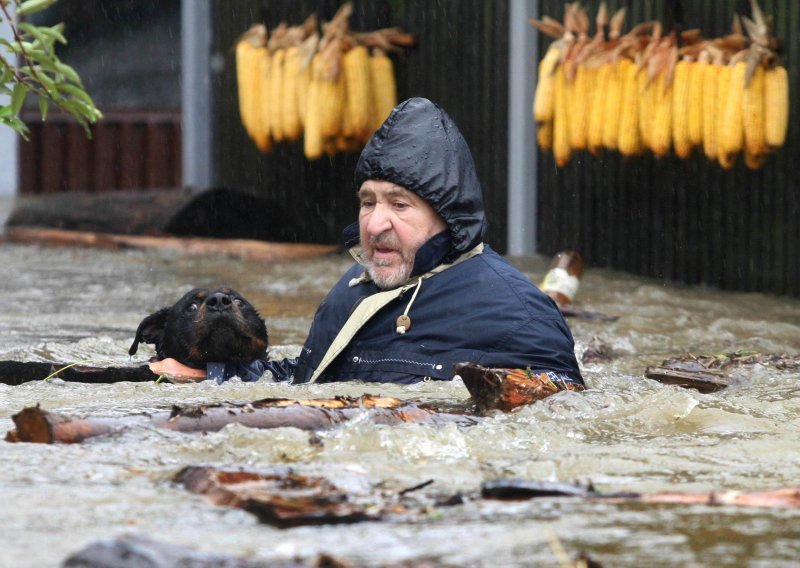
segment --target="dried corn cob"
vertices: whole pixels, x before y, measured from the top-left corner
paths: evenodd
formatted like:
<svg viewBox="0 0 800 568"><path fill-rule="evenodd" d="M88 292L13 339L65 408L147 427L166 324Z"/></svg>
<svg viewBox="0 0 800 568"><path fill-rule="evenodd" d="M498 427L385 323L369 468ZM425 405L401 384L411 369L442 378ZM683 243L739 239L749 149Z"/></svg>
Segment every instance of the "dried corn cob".
<svg viewBox="0 0 800 568"><path fill-rule="evenodd" d="M767 145L771 148L778 148L784 144L788 125L789 105L789 87L786 67L776 66L766 71L765 76L765 136Z"/></svg>
<svg viewBox="0 0 800 568"><path fill-rule="evenodd" d="M692 147L689 137L690 81L690 69L693 64L684 60L676 62L672 87L672 128L673 144L676 155L685 159L690 155Z"/></svg>
<svg viewBox="0 0 800 568"><path fill-rule="evenodd" d="M547 151L552 149L553 145L553 121L543 122L537 123L537 143L541 149Z"/></svg>
<svg viewBox="0 0 800 568"><path fill-rule="evenodd" d="M283 64L286 52L285 49L277 49L272 55L267 78L268 92L266 99L269 116L269 120L270 132L274 141L279 142L284 139L283 126L283 98L282 94L284 83Z"/></svg>
<svg viewBox="0 0 800 568"><path fill-rule="evenodd" d="M744 88L743 99L742 117L744 134L745 150L750 155L755 156L767 153L767 147L765 133L764 80L764 68L760 65L756 65L750 83Z"/></svg>
<svg viewBox="0 0 800 568"><path fill-rule="evenodd" d="M533 112L534 119L538 122L553 121L554 107L554 97L555 83L554 72L559 63L561 51L556 46L551 45L548 49L544 57L539 64L537 84L534 97Z"/></svg>
<svg viewBox="0 0 800 568"><path fill-rule="evenodd" d="M708 63L703 69L703 149L707 158L711 160L716 160L717 156L717 140L718 116L720 113L720 107L719 100L721 100L718 88L721 82L719 76L722 66Z"/></svg>
<svg viewBox="0 0 800 568"><path fill-rule="evenodd" d="M569 110L570 146L576 150L585 149L587 145L588 121L590 103L594 88L592 81L595 71L581 64L577 69L573 81L567 85Z"/></svg>
<svg viewBox="0 0 800 568"><path fill-rule="evenodd" d="M392 60L381 49L374 49L370 60L370 83L372 90L372 97L374 113L371 131L376 131L397 104L396 85Z"/></svg>
<svg viewBox="0 0 800 568"><path fill-rule="evenodd" d="M719 100L723 101L722 122L718 140L718 150L720 155L725 154L728 158L742 150L744 141L743 120L742 112L743 108L744 82L747 63L739 60L733 67L728 75L726 98ZM722 81L725 81L725 75L721 75Z"/></svg>
<svg viewBox="0 0 800 568"><path fill-rule="evenodd" d="M314 78L319 72L320 63L319 60L319 54L315 54L310 64L312 79L310 82L307 96L304 126L304 152L307 159L312 160L318 159L323 154L323 138L321 129L322 125L322 110L320 102L320 82Z"/></svg>
<svg viewBox="0 0 800 568"><path fill-rule="evenodd" d="M301 61L299 52L297 47L291 47L286 50L283 67L283 77L284 83L282 91L282 132L286 140L291 141L299 139L302 129L298 107L300 72L300 67Z"/></svg>
<svg viewBox="0 0 800 568"><path fill-rule="evenodd" d="M688 130L689 143L693 146L700 146L703 142L703 90L705 69L710 63L702 56L698 61L694 62L690 65L689 75Z"/></svg>
<svg viewBox="0 0 800 568"><path fill-rule="evenodd" d="M345 127L343 131L344 135L366 141L371 133L371 125L373 113L371 108L372 104L370 80L369 55L365 47L357 46L349 50L343 57L343 65L346 88Z"/></svg>
<svg viewBox="0 0 800 568"><path fill-rule="evenodd" d="M556 163L559 167L563 167L570 159L571 155L571 151L569 135L569 116L568 101L566 97L566 78L563 64L557 68L555 76L554 103L555 103L553 123L553 149Z"/></svg>
<svg viewBox="0 0 800 568"><path fill-rule="evenodd" d="M618 147L621 154L629 156L639 154L642 149L642 144L639 125L639 80L636 65L630 62L623 68L623 83L622 104L620 120L620 129L618 139Z"/></svg>
<svg viewBox="0 0 800 568"><path fill-rule="evenodd" d="M672 105L673 99L671 86L666 85L666 78L665 73L661 72L651 87L654 91L653 95L654 99L653 120L651 136L651 148L655 155L660 157L666 155L669 151L671 147L672 137Z"/></svg>
<svg viewBox="0 0 800 568"><path fill-rule="evenodd" d="M604 94L608 92L609 78L612 68L613 63L605 63L599 67L596 73L596 87L598 95L593 98L594 103L590 111L588 122L587 147L592 154L597 155L602 147L603 143L605 112L605 105L601 104L603 100Z"/></svg>
<svg viewBox="0 0 800 568"><path fill-rule="evenodd" d="M655 94L656 86L649 81L648 74L646 69L640 69L637 74L638 100L639 100L638 113L639 130L641 141L643 147L652 151L652 135L654 119L655 105Z"/></svg>
<svg viewBox="0 0 800 568"><path fill-rule="evenodd" d="M603 97L604 103L603 110L604 114L603 125L603 144L606 148L613 149L617 149L620 124L620 113L622 109L623 69L628 64L633 65L632 62L626 59L622 59L617 62L612 63L608 73L607 84Z"/></svg>

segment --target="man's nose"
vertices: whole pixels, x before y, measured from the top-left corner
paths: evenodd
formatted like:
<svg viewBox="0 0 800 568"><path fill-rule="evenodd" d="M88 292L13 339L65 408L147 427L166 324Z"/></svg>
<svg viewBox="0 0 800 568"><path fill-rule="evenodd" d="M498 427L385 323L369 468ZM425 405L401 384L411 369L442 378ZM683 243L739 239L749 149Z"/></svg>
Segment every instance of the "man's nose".
<svg viewBox="0 0 800 568"><path fill-rule="evenodd" d="M368 234L375 236L379 235L391 229L392 227L391 217L388 210L385 205L377 204L370 214L368 219L366 228Z"/></svg>

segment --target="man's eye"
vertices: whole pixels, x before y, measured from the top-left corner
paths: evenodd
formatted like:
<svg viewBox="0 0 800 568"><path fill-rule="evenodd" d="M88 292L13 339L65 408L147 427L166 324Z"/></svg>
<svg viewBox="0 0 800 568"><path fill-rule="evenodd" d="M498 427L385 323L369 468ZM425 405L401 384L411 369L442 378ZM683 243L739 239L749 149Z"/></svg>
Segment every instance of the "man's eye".
<svg viewBox="0 0 800 568"><path fill-rule="evenodd" d="M372 201L362 201L361 203L361 207L364 208L370 208L374 206L374 202Z"/></svg>
<svg viewBox="0 0 800 568"><path fill-rule="evenodd" d="M407 204L403 202L395 202L393 206L396 209L402 210L408 207L408 204Z"/></svg>

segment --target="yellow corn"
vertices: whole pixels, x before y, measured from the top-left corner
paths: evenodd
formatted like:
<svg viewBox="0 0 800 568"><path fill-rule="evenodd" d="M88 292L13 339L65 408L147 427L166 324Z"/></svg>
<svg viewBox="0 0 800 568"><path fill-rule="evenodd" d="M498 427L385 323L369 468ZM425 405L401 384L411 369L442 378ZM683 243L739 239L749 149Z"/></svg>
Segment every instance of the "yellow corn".
<svg viewBox="0 0 800 568"><path fill-rule="evenodd" d="M392 60L381 50L375 49L370 59L370 83L372 91L373 111L373 120L371 129L373 132L379 128L397 104L396 85Z"/></svg>
<svg viewBox="0 0 800 568"><path fill-rule="evenodd" d="M744 160L746 167L752 170L756 170L761 168L765 163L767 158L767 154L752 154L746 151Z"/></svg>
<svg viewBox="0 0 800 568"><path fill-rule="evenodd" d="M707 64L703 69L703 147L706 157L711 160L716 160L717 156L717 132L720 110L720 98L719 87L721 83L719 76L723 68L722 66L714 64Z"/></svg>
<svg viewBox="0 0 800 568"><path fill-rule="evenodd" d="M672 91L672 87L666 85L666 80L665 73L661 72L651 86L654 91L653 95L654 113L651 136L651 148L654 154L660 157L665 155L670 151L672 140L672 125L673 111L672 106L673 100Z"/></svg>
<svg viewBox="0 0 800 568"><path fill-rule="evenodd" d="M618 138L620 126L620 116L622 101L622 69L625 64L633 64L629 60L623 59L615 63L611 64L607 81L607 88L603 91L604 107L603 132L603 144L606 148L613 149L617 149L618 145Z"/></svg>
<svg viewBox="0 0 800 568"><path fill-rule="evenodd" d="M569 114L570 144L573 149L578 150L585 149L587 145L589 110L594 89L593 81L597 71L584 65L579 65L572 83L567 88L569 95Z"/></svg>
<svg viewBox="0 0 800 568"><path fill-rule="evenodd" d="M635 155L641 153L642 145L639 124L639 82L636 65L629 61L623 68L623 83L622 102L618 140L619 151L624 155Z"/></svg>
<svg viewBox="0 0 800 568"><path fill-rule="evenodd" d="M587 147L592 154L597 155L603 144L605 109L604 99L608 89L609 77L613 63L605 63L599 67L596 73L596 79L595 84L596 94L592 99L592 106L589 110L587 141Z"/></svg>
<svg viewBox="0 0 800 568"><path fill-rule="evenodd" d="M703 91L705 68L710 64L705 61L697 61L690 64L689 68L688 119L688 131L689 143L693 146L698 146L703 143Z"/></svg>
<svg viewBox="0 0 800 568"><path fill-rule="evenodd" d="M568 101L566 95L566 79L564 66L559 66L555 75L554 103L553 134L553 149L557 166L562 167L567 164L571 156L571 151L569 133Z"/></svg>
<svg viewBox="0 0 800 568"><path fill-rule="evenodd" d="M692 64L684 60L680 60L675 65L672 88L672 133L674 149L677 156L685 159L690 155L692 147L689 138L689 118L690 86L690 69Z"/></svg>
<svg viewBox="0 0 800 568"><path fill-rule="evenodd" d="M286 50L283 67L282 111L282 132L286 140L291 141L297 140L301 136L302 129L298 107L298 96L300 76L300 56L297 47L291 47Z"/></svg>
<svg viewBox="0 0 800 568"><path fill-rule="evenodd" d="M277 49L272 55L267 78L268 90L267 98L268 102L267 110L269 119L270 132L274 141L279 142L284 139L283 126L283 101L282 92L284 84L283 75L283 64L285 56L285 49Z"/></svg>
<svg viewBox="0 0 800 568"><path fill-rule="evenodd" d="M652 151L652 130L654 121L655 101L655 81L648 83L648 73L646 67L637 71L638 101L638 114L639 130L641 141L643 147Z"/></svg>
<svg viewBox="0 0 800 568"><path fill-rule="evenodd" d="M246 131L261 152L268 152L271 148L271 141L268 134L268 130L264 130L262 116L262 105L263 69L268 59L266 48L258 44L263 40L262 36L248 33L248 36L238 42L236 48L237 81L240 115L242 123Z"/></svg>
<svg viewBox="0 0 800 568"><path fill-rule="evenodd" d="M310 64L311 72L313 77L310 83L307 95L304 125L304 153L307 159L312 160L318 159L323 154L323 138L321 130L322 122L320 99L320 83L316 78L319 66L319 54L315 54Z"/></svg>
<svg viewBox="0 0 800 568"><path fill-rule="evenodd" d="M540 148L546 151L551 150L553 146L553 121L543 122L537 123L537 141Z"/></svg>
<svg viewBox="0 0 800 568"><path fill-rule="evenodd" d="M786 67L776 66L766 71L765 76L765 136L767 145L771 148L778 148L784 144L788 125L789 107L789 87Z"/></svg>
<svg viewBox="0 0 800 568"><path fill-rule="evenodd" d="M551 46L547 51L538 68L538 73L537 84L534 97L533 112L534 119L538 122L553 121L554 107L554 95L555 85L554 73L560 58L560 50Z"/></svg>
<svg viewBox="0 0 800 568"><path fill-rule="evenodd" d="M362 46L356 46L346 52L343 58L343 65L346 87L346 101L344 125L343 131L344 135L366 141L371 133L371 125L373 113L371 107L372 103L370 81L369 55L366 48Z"/></svg>
<svg viewBox="0 0 800 568"><path fill-rule="evenodd" d="M728 75L728 90L724 99L720 99L723 105L722 114L722 123L719 131L718 148L719 154L725 154L729 157L736 154L742 150L744 141L743 120L743 107L744 81L747 62L739 61L733 66ZM725 81L724 75L720 78Z"/></svg>
<svg viewBox="0 0 800 568"><path fill-rule="evenodd" d="M744 89L742 115L745 151L754 156L765 154L767 150L765 133L764 80L764 68L757 64L750 82Z"/></svg>

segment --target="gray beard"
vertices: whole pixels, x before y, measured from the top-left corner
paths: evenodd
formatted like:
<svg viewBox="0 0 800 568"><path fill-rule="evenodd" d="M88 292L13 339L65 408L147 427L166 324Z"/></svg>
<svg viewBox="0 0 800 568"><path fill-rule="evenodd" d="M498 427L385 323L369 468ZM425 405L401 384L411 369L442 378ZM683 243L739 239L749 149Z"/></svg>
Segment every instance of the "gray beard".
<svg viewBox="0 0 800 568"><path fill-rule="evenodd" d="M374 262L371 261L366 264L366 270L372 280L380 289L385 290L396 288L406 282L410 276L413 265L413 259L410 261L404 258L399 266L389 273L383 272L377 275L376 268L390 265L390 261L385 260L381 260Z"/></svg>

